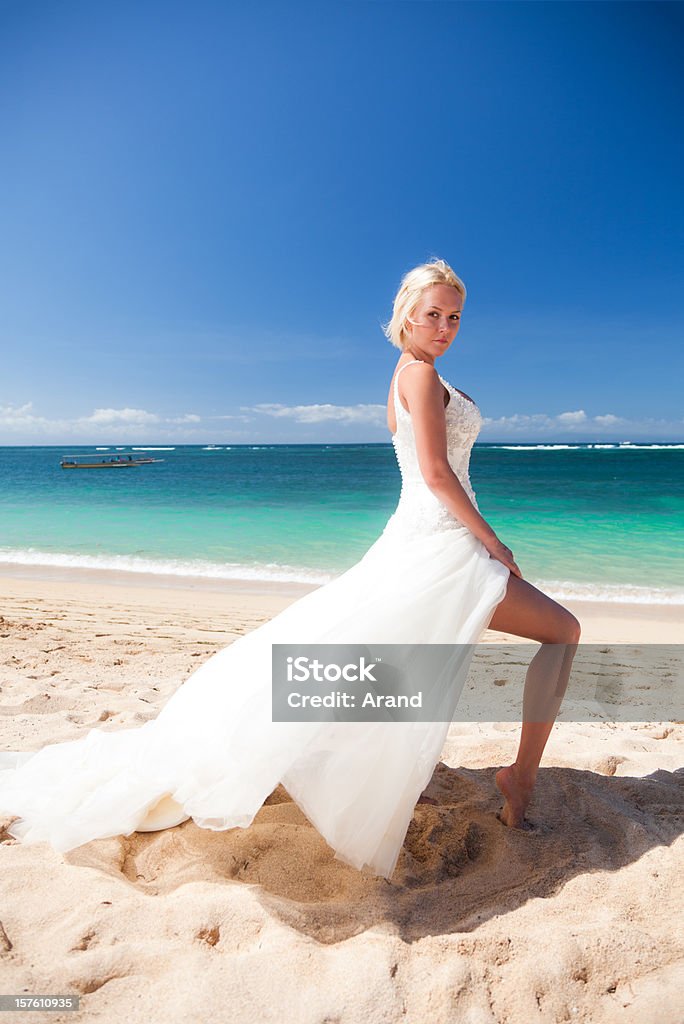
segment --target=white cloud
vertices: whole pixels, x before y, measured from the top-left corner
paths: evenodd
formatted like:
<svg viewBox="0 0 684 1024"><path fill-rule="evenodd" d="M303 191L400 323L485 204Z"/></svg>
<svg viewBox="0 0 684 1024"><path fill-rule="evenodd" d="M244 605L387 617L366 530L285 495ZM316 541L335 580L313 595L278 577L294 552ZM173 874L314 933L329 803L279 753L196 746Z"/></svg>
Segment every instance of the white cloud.
<svg viewBox="0 0 684 1024"><path fill-rule="evenodd" d="M616 416L612 414L607 414L594 417L595 422L601 425L609 426L620 423L624 423L628 422L624 418Z"/></svg>
<svg viewBox="0 0 684 1024"><path fill-rule="evenodd" d="M125 434L130 435L133 440L137 440L140 431L150 427L167 435L169 425L185 425L201 423L201 417L193 412L176 417L164 417L146 410L127 407L118 409L110 408L96 408L92 413L72 418L49 418L33 414L33 402L28 402L22 405L0 405L0 428L12 434L20 432L31 437L49 440L55 437L74 438L78 435L97 437L105 436L120 439Z"/></svg>
<svg viewBox="0 0 684 1024"><path fill-rule="evenodd" d="M79 418L76 422L84 425L91 424L100 424L108 426L116 424L141 424L145 425L160 422L159 415L142 410L130 408L123 409L96 409L90 416Z"/></svg>
<svg viewBox="0 0 684 1024"><path fill-rule="evenodd" d="M234 413L205 415L190 413L167 416L137 408L96 408L90 414L69 418L50 418L37 414L31 401L21 404L0 404L0 444L61 443L154 443L162 441L181 443L231 442L240 443L312 440L313 431L321 441L389 441L384 404L335 405L330 403L301 405L265 404L242 408ZM552 415L545 413L518 413L496 418L484 418L480 441L587 440L657 439L675 440L684 438L684 419L624 418L608 412L591 416L581 408Z"/></svg>
<svg viewBox="0 0 684 1024"><path fill-rule="evenodd" d="M518 414L495 418L484 417L481 440L513 438L537 439L541 440L564 437L569 438L574 434L584 437L594 436L598 438L616 435L616 428L635 437L654 439L665 437L676 438L684 436L684 421L649 418L641 419L630 419L609 413L589 416L583 409L552 415L542 413Z"/></svg>
<svg viewBox="0 0 684 1024"><path fill-rule="evenodd" d="M48 424L50 421L44 418L33 415L32 411L32 401L20 406L4 405L0 405L0 425L8 427L10 429L21 429L35 425L42 424Z"/></svg>
<svg viewBox="0 0 684 1024"><path fill-rule="evenodd" d="M168 419L166 422L177 424L182 424L197 423L201 422L201 418L199 415L192 413L188 413L181 416Z"/></svg>
<svg viewBox="0 0 684 1024"><path fill-rule="evenodd" d="M584 424L587 420L587 416L583 410L579 410L577 411L571 411L560 414L556 417L559 423L570 425L571 424Z"/></svg>
<svg viewBox="0 0 684 1024"><path fill-rule="evenodd" d="M299 423L312 423L335 422L343 424L367 424L375 426L385 425L386 406L376 404L360 404L352 406L340 406L329 404L321 404L290 406L275 404L260 404L253 407L249 407L251 411L277 418L287 418Z"/></svg>

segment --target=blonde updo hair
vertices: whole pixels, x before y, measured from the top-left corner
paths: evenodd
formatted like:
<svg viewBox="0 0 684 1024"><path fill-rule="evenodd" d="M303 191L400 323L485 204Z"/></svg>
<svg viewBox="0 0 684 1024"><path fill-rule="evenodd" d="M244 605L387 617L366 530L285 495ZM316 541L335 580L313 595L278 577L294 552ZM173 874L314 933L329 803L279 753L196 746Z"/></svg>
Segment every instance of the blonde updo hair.
<svg viewBox="0 0 684 1024"><path fill-rule="evenodd" d="M464 283L444 260L435 258L430 261L420 265L407 272L402 279L393 304L393 315L389 322L383 325L383 330L390 342L403 352L408 338L406 328L407 320L412 314L423 292L433 285L447 285L456 288L462 296L464 303L466 298L466 288Z"/></svg>

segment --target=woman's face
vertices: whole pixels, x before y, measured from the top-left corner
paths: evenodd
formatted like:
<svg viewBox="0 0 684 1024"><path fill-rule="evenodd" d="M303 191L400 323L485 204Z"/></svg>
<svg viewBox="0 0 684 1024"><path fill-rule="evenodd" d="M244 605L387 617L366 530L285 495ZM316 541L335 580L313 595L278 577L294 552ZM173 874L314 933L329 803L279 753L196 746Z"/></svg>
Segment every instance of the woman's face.
<svg viewBox="0 0 684 1024"><path fill-rule="evenodd" d="M431 362L446 351L454 340L459 328L463 299L461 293L453 286L438 284L430 287L423 292L407 324L410 350L419 353Z"/></svg>

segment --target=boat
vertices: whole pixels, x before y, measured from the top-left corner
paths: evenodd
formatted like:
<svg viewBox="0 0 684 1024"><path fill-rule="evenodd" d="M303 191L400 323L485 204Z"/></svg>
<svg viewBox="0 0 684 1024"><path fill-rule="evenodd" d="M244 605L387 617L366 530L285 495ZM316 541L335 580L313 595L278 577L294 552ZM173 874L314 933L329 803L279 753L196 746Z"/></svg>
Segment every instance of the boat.
<svg viewBox="0 0 684 1024"><path fill-rule="evenodd" d="M67 455L62 457L60 464L62 469L92 469L99 468L114 469L129 468L151 463L163 462L165 460L142 456L138 456L125 453L114 456L104 456L91 454L85 455Z"/></svg>

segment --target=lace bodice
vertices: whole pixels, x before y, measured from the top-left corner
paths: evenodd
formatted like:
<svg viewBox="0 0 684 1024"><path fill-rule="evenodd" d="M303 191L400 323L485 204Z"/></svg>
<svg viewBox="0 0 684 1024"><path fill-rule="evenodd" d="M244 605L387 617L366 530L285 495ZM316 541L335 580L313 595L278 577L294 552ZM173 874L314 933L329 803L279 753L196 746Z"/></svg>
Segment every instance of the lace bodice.
<svg viewBox="0 0 684 1024"><path fill-rule="evenodd" d="M399 375L406 367L422 360L414 360L401 367L395 376L393 394L397 428L392 440L402 478L402 487L399 502L385 529L385 533L399 531L404 535L423 535L427 533L466 529L430 490L424 480L419 466L411 417L399 399L398 382ZM482 418L478 407L440 376L440 380L449 392L450 400L445 409L448 457L449 464L476 508L478 503L469 478L470 451L481 429Z"/></svg>

